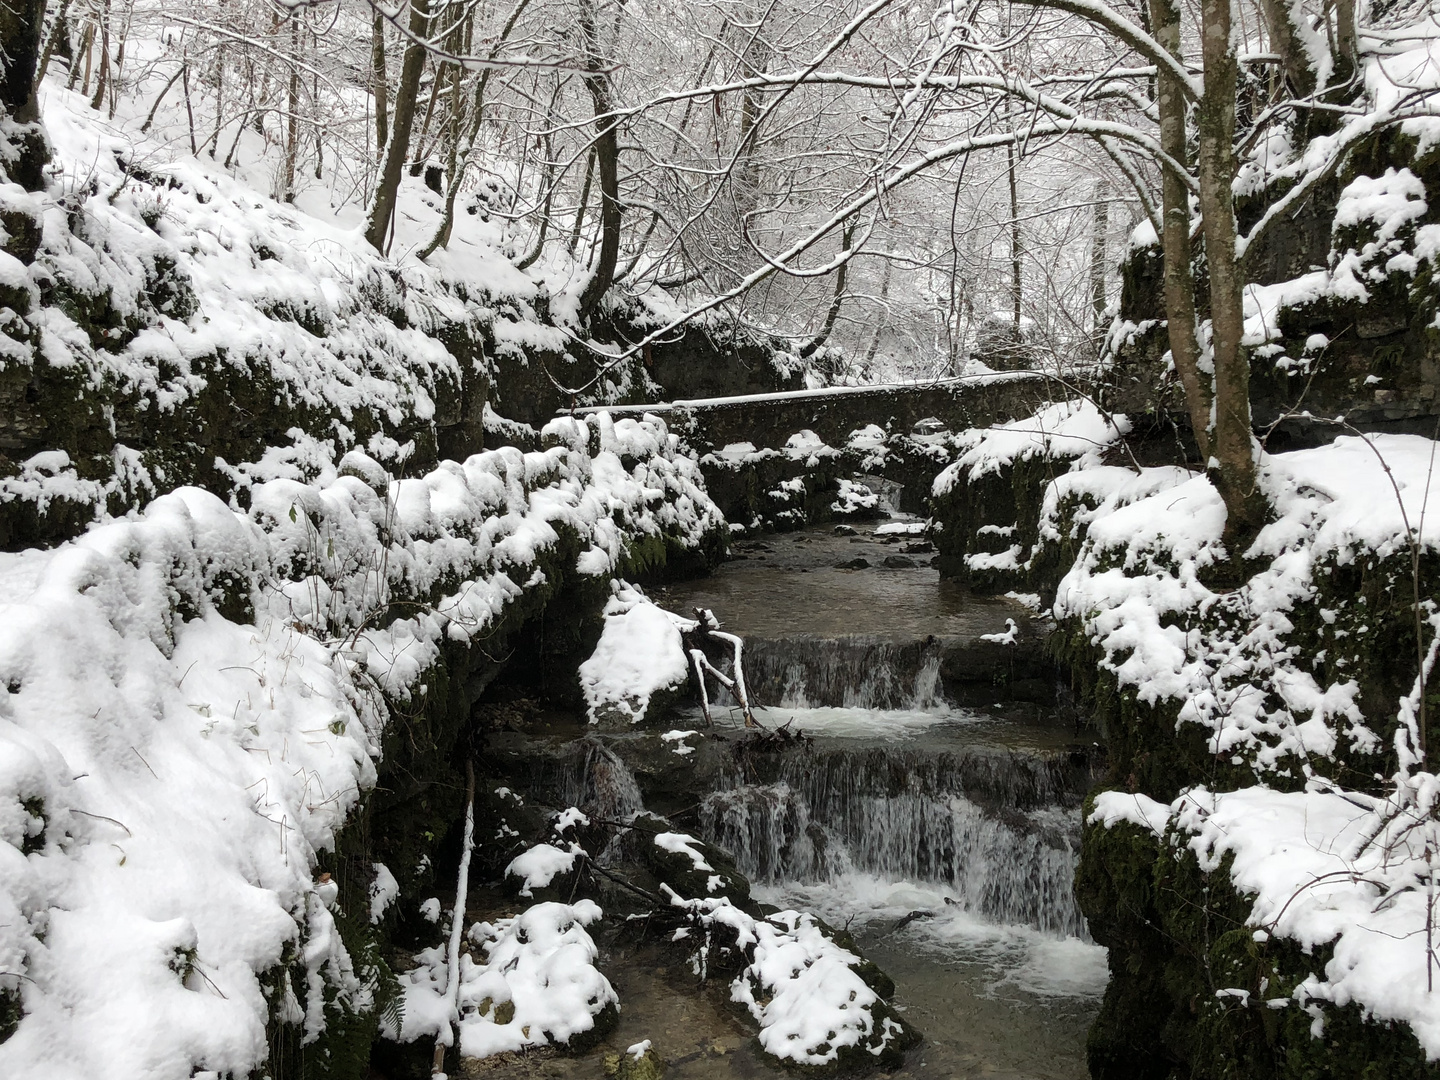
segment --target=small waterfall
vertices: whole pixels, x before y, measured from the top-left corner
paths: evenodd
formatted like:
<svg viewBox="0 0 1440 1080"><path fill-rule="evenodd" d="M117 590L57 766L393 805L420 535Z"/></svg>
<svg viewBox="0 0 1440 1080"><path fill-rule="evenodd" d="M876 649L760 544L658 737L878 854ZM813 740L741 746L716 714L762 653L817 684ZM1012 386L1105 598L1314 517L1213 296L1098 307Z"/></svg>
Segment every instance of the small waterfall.
<svg viewBox="0 0 1440 1080"><path fill-rule="evenodd" d="M801 635L774 639L746 639L745 670L749 691L756 702L790 708L834 706L844 708L934 710L945 704L940 675L944 642L937 638L903 641L867 636L826 637Z"/></svg>
<svg viewBox="0 0 1440 1080"><path fill-rule="evenodd" d="M566 805L578 807L595 820L626 822L635 813L644 808L644 798L632 770L611 749L596 739L586 739L579 744L574 766L563 779L562 798Z"/></svg>
<svg viewBox="0 0 1440 1080"><path fill-rule="evenodd" d="M855 482L862 483L878 496L878 504L880 509L893 516L902 513L904 486L899 482L882 476L869 474L859 474L854 477Z"/></svg>
<svg viewBox="0 0 1440 1080"><path fill-rule="evenodd" d="M805 882L826 880L852 867L843 845L825 826L811 820L809 803L783 782L769 785L748 785L711 794L700 806L700 829L712 842L732 853L737 865L754 881L771 885L787 879Z"/></svg>
<svg viewBox="0 0 1440 1080"><path fill-rule="evenodd" d="M994 922L1029 925L1049 934L1087 936L1071 887L1080 831L1075 809L1089 781L1088 764L1067 757L982 749L942 753L874 748L779 755L769 777L710 795L701 806L700 825L706 838L732 851L741 870L762 883L826 881L853 868L891 879L935 884L951 892L963 908Z"/></svg>

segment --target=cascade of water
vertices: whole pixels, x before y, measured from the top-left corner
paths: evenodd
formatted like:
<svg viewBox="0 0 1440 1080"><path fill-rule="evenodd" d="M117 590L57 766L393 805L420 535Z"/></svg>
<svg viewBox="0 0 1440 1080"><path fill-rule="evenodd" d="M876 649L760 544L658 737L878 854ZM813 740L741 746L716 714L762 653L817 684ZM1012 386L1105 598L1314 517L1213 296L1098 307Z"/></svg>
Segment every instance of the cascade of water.
<svg viewBox="0 0 1440 1080"><path fill-rule="evenodd" d="M757 702L791 708L824 707L883 709L935 710L945 704L940 675L944 642L936 638L902 641L867 636L825 637L799 635L785 638L748 638L746 646L746 674L751 693Z"/></svg>
<svg viewBox="0 0 1440 1080"><path fill-rule="evenodd" d="M580 752L575 755L575 766L563 777L562 798L566 804L580 808L593 818L606 821L627 821L635 813L644 808L644 798L634 775L625 762L599 740L587 739L578 745Z"/></svg>
<svg viewBox="0 0 1440 1080"><path fill-rule="evenodd" d="M983 750L936 754L879 748L782 755L769 780L711 794L701 806L700 827L708 839L732 851L741 870L762 883L826 881L854 868L894 880L924 882L944 887L963 908L994 922L1029 925L1051 934L1087 936L1072 887L1079 828L1073 809L1088 779L1088 770L1064 758Z"/></svg>

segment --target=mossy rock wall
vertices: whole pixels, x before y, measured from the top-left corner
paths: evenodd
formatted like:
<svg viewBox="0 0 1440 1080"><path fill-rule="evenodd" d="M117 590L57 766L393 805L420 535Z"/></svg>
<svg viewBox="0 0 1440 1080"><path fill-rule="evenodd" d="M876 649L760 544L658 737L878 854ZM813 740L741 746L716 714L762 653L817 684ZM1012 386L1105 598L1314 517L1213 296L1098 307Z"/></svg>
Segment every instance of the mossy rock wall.
<svg viewBox="0 0 1440 1080"><path fill-rule="evenodd" d="M1087 1038L1087 1056L1093 1080L1270 1080L1377 1080L1394 1077L1440 1078L1440 1063L1430 1062L1409 1026L1367 1018L1359 1006L1309 1000L1299 1005L1291 995L1312 974L1323 978L1330 951L1324 947L1307 952L1294 942L1265 935L1246 925L1252 899L1236 893L1230 881L1230 856L1207 874L1182 838L1157 836L1137 825L1122 823L1108 829L1096 824L1085 828L1076 888L1095 940L1108 948L1112 975L1100 1012Z"/></svg>
<svg viewBox="0 0 1440 1080"><path fill-rule="evenodd" d="M1433 326L1440 301L1432 260L1420 258L1412 270L1386 264L1394 254L1410 252L1416 230L1440 220L1440 147L1423 147L1415 137L1391 127L1356 145L1333 176L1321 182L1281 226L1271 228L1247 256L1245 280L1263 286L1292 280L1360 251L1377 236L1374 222L1335 228L1340 193L1358 176L1382 177L1388 169L1408 169L1425 185L1427 207L1359 263L1368 299L1324 295L1279 308L1277 340L1251 351L1251 406L1256 430L1271 430L1267 445L1271 452L1327 443L1343 430L1325 420L1342 415L1358 430L1433 435L1440 412L1440 335ZM1151 246L1133 251L1122 266L1121 335L1112 339L1106 405L1131 417L1153 456L1193 460L1195 450L1178 381L1163 360L1169 347L1165 329L1160 248ZM1294 179L1286 179L1237 199L1236 210L1242 232L1252 228L1268 207L1288 192ZM1307 347L1317 333L1329 340L1323 348ZM1204 288L1197 290L1201 318L1206 318ZM1196 264L1203 283L1203 261Z"/></svg>
<svg viewBox="0 0 1440 1080"><path fill-rule="evenodd" d="M542 695L547 686L576 683L576 669L598 636L604 605L609 596L608 579L579 576L574 567L584 545L575 531L561 526L557 543L538 552L531 586L510 603L483 643L470 646L449 641L439 658L416 683L423 688L411 701L392 701L377 766L378 780L340 833L335 851L323 855L316 873L329 873L340 889L335 908L337 926L359 973L373 988L375 1009L360 1014L336 1004L327 1008L327 1029L317 1043L303 1044L294 1025L272 1024L272 1074L319 1080L358 1080L366 1075L381 1016L392 1006L397 988L393 966L432 940L435 928L416 914L418 899L453 891L465 809L466 760L475 762L479 807L474 874L497 874L519 851L544 838L545 821L517 800L495 799L492 789L509 781L510 761L489 751L488 732L504 712L481 701L502 676ZM695 549L684 548L676 541L633 546L617 572L632 580L652 580L713 565L723 551L722 536ZM377 926L366 918L376 862L388 866L398 881L401 896ZM290 964L292 987L303 987L303 966ZM399 1063L409 1059L407 1053L391 1054ZM284 971L273 979L277 995Z"/></svg>

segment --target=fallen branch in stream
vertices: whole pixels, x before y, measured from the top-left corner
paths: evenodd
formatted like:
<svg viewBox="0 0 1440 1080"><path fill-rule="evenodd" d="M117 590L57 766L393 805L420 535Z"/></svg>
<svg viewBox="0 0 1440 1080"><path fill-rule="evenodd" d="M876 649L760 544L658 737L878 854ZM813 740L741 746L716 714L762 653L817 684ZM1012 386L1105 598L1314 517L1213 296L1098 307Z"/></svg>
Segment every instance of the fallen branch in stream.
<svg viewBox="0 0 1440 1080"><path fill-rule="evenodd" d="M593 859L587 859L588 867L615 883L648 901L660 909L669 907L663 899L634 884L627 879L602 867Z"/></svg>
<svg viewBox="0 0 1440 1080"><path fill-rule="evenodd" d="M743 666L743 641L740 637L721 631L719 622L712 610L696 608L694 612L697 627L688 633L694 640L688 650L694 668L706 723L712 724L710 703L705 682L707 673L733 694L740 705L746 728L756 728L760 726L755 720L746 687ZM715 667L699 644L705 641L718 641L727 646L733 654L732 676L728 676Z"/></svg>

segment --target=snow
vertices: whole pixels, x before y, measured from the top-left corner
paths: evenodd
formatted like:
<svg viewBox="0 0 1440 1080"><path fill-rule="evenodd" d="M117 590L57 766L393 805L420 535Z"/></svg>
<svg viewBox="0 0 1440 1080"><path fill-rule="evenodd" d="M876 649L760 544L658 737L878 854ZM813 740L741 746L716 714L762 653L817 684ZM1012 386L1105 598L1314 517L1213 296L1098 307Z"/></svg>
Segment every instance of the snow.
<svg viewBox="0 0 1440 1080"><path fill-rule="evenodd" d="M937 476L931 492L937 497L948 493L962 476L971 482L1021 461L1042 457L1051 460L1070 459L1074 470L1094 467L1100 463L1104 451L1130 430L1130 422L1122 415L1103 414L1089 398L1054 403L1043 408L1032 416L980 429L971 429L955 437L960 456Z"/></svg>
<svg viewBox="0 0 1440 1080"><path fill-rule="evenodd" d="M689 677L689 664L680 631L694 624L665 611L629 587L618 590L608 603L601 637L590 657L580 666L580 681L591 724L612 717L635 724L645 718L654 694L678 689Z"/></svg>
<svg viewBox="0 0 1440 1080"><path fill-rule="evenodd" d="M680 757L684 757L694 752L695 748L684 741L693 735L698 738L703 737L699 732L693 729L675 729L662 733L660 737L662 742L675 744L671 747L671 752Z"/></svg>
<svg viewBox="0 0 1440 1080"><path fill-rule="evenodd" d="M687 834L668 832L655 835L654 842L656 846L667 852L686 855L690 859L693 870L712 873L714 869L694 846L701 842Z"/></svg>
<svg viewBox="0 0 1440 1080"><path fill-rule="evenodd" d="M399 894L399 884L391 871L383 863L374 863L373 867L375 872L375 878L369 889L370 906L369 911L371 924L377 924L382 920L386 912Z"/></svg>
<svg viewBox="0 0 1440 1080"><path fill-rule="evenodd" d="M576 858L587 854L577 845L571 844L568 849L561 849L549 844L540 844L532 847L515 858L506 866L503 877L520 879L520 895L526 897L533 896L533 889L547 887L556 876L568 873L573 869Z"/></svg>
<svg viewBox="0 0 1440 1080"><path fill-rule="evenodd" d="M1093 811L1087 820L1091 823L1099 823L1109 829L1122 822L1127 822L1148 830L1157 836L1163 835L1170 816L1170 807L1141 793L1127 793L1116 791L1105 791L1096 796Z"/></svg>
<svg viewBox="0 0 1440 1080"><path fill-rule="evenodd" d="M1018 631L1018 626L1013 618L1006 618L1007 628L1005 632L980 635L979 640L1002 645L1015 645Z"/></svg>
<svg viewBox="0 0 1440 1080"><path fill-rule="evenodd" d="M874 510L879 505L879 496L866 485L842 477L838 482L838 498L831 503L830 510L840 516L849 516L864 511Z"/></svg>
<svg viewBox="0 0 1440 1080"><path fill-rule="evenodd" d="M515 917L473 924L467 936L473 950L461 956L459 996L459 1050L463 1057L478 1058L553 1044L562 1044L594 1027L596 1015L619 1002L608 980L597 970L598 949L585 928L601 918L602 912L591 900L581 900L574 904L544 903L534 905ZM434 1037L447 1046L454 1042L446 990L446 957L442 947L424 950L416 956L417 966L403 976L404 1004L399 1032L390 1027L386 1034L405 1042Z"/></svg>
<svg viewBox="0 0 1440 1080"><path fill-rule="evenodd" d="M575 409L577 416L603 410L618 415L626 413L652 411L659 413L675 410L688 410L828 398L840 396L867 396L914 388L988 386L1020 381L1035 381L1038 377L1032 372L1017 371L1013 372L993 372L936 379L928 378L912 381L868 384L861 386L832 386L802 390L772 392L698 399L679 399L659 404L588 406Z"/></svg>
<svg viewBox="0 0 1440 1080"><path fill-rule="evenodd" d="M835 1061L841 1048L873 1043L865 1048L878 1057L901 1028L886 1016L876 1032L870 1010L880 999L852 969L860 958L841 948L819 930L814 916L789 910L752 922L755 939L751 962L731 984L731 1000L743 1005L760 1025L759 1041L763 1049L777 1059L799 1065L819 1066Z"/></svg>
<svg viewBox="0 0 1440 1080"><path fill-rule="evenodd" d="M1199 724L1213 753L1253 772L1255 782L1227 792L1193 788L1167 804L1141 793L1105 792L1096 797L1090 823L1108 828L1127 822L1189 849L1204 872L1217 873L1229 855L1232 888L1251 905L1247 923L1260 936L1293 940L1307 952L1331 944L1333 957L1310 974L1289 997L1267 999L1268 1008L1303 1008L1323 1023L1316 1003L1356 1004L1372 1019L1408 1023L1431 1061L1440 1058L1440 1007L1426 990L1427 890L1440 840L1433 812L1440 790L1435 774L1420 769L1416 687L1391 716L1362 713L1359 685L1337 656L1319 664L1318 634L1338 653L1352 634L1363 640L1377 618L1409 617L1369 612L1359 599L1320 591L1333 568L1390 559L1408 567L1412 540L1430 559L1440 548L1440 522L1426 510L1440 498L1436 443L1417 436L1340 437L1330 445L1262 458L1259 478L1275 515L1244 554L1256 567L1241 588L1218 592L1205 585L1202 571L1222 555L1223 506L1206 477L1177 470L1099 470L1059 477L1053 486L1088 484L1087 535L1078 560L1060 586L1054 612L1083 630L1100 652L1100 664L1143 703L1175 702L1179 724ZM1399 771L1384 784L1384 797L1342 788L1337 757L1380 753L1389 745L1394 748ZM1440 619L1431 598L1421 597L1427 668L1440 650ZM1297 630L1295 614L1317 613L1321 630ZM1286 779L1287 792L1266 784L1270 776Z"/></svg>
<svg viewBox="0 0 1440 1080"><path fill-rule="evenodd" d="M788 909L758 920L733 905L727 896L687 900L662 884L673 906L684 909L704 933L674 940L703 939L695 960L698 971L706 964L705 952L714 934L722 927L731 932L747 964L730 983L730 999L745 1008L760 1027L758 1039L765 1052L788 1064L817 1067L837 1060L841 1048L858 1047L878 1057L904 1030L887 1015L876 1024L875 1009L884 1004L854 970L861 958L842 948L821 931L814 916Z"/></svg>
<svg viewBox="0 0 1440 1080"><path fill-rule="evenodd" d="M373 779L390 700L416 699L443 643L483 638L524 590L545 582L539 559L553 557L563 524L589 545L581 561L612 574L640 535L689 546L720 522L691 459L676 455L662 424L600 416L549 425L554 447L539 454L499 449L376 489L328 463L310 481L283 475L253 481L248 512L192 487L166 494L130 519L109 522L46 553L0 554L0 677L10 689L0 706L0 826L5 830L0 877L0 989L20 995L26 1015L0 1050L0 1074L99 1078L188 1078L195 1063L242 1076L266 1060L269 1005L259 979L293 954L280 1009L313 1041L336 1011L369 1009L370 991L340 939L313 868ZM249 622L230 622L216 608L226 594L246 600ZM383 617L393 601L419 595L429 602ZM572 447L587 444L596 429L601 449L594 458ZM384 468L369 458L362 470L381 477Z"/></svg>
<svg viewBox="0 0 1440 1080"><path fill-rule="evenodd" d="M876 527L873 533L877 536L919 536L924 534L928 526L928 521L893 521L884 523Z"/></svg>
<svg viewBox="0 0 1440 1080"><path fill-rule="evenodd" d="M1409 1023L1432 1061L1440 1056L1440 1009L1426 989L1426 881L1431 870L1425 844L1434 850L1434 822L1416 830L1419 815L1405 814L1387 830L1379 827L1392 808L1380 799L1313 783L1308 791L1284 793L1258 786L1220 794L1193 788L1169 805L1113 791L1098 796L1093 817L1108 826L1129 820L1162 835L1168 827L1194 853L1202 869L1213 873L1226 855L1233 855L1230 876L1237 893L1254 897L1247 925L1257 928L1257 941L1274 936L1296 941L1306 952L1333 943L1333 959L1299 984L1292 997L1268 999L1270 1007L1305 1006L1310 1002L1359 1003L1372 1018ZM1379 831L1378 842L1366 842Z"/></svg>
<svg viewBox="0 0 1440 1080"><path fill-rule="evenodd" d="M1293 628L1287 612L1311 600L1320 566L1368 557L1387 557L1405 549L1405 522L1424 525L1423 544L1440 548L1440 522L1421 513L1426 501L1440 500L1440 482L1433 474L1435 443L1416 436L1341 437L1328 446L1269 457L1260 475L1278 517L1261 532L1247 556L1269 561L1241 591L1218 594L1200 583L1199 572L1219 558L1225 509L1207 478L1172 470L1118 471L1101 474L1111 491L1091 518L1082 554L1058 587L1056 615L1080 619L1103 656L1101 663L1146 702L1170 699L1181 702L1180 720L1210 727L1216 754L1247 753L1261 771L1288 767L1315 754L1330 755L1338 745L1373 751L1382 739L1361 717L1353 679L1321 686L1313 673L1290 663L1286 637ZM1180 614L1234 612L1229 628L1202 639Z"/></svg>

